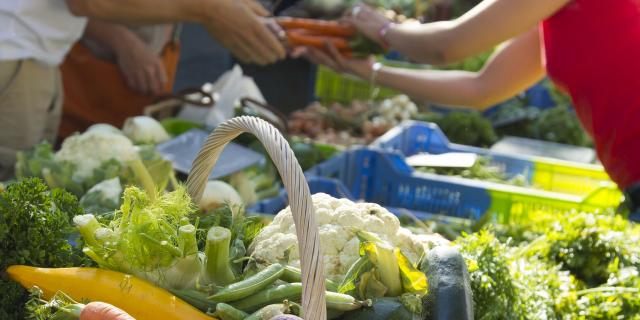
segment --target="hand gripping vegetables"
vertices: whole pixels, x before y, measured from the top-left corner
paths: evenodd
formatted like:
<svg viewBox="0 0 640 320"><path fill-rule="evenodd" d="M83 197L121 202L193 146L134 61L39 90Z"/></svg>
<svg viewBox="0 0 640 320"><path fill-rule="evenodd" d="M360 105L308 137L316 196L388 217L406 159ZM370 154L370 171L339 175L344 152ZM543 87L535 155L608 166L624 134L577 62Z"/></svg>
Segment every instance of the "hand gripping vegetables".
<svg viewBox="0 0 640 320"><path fill-rule="evenodd" d="M354 55L360 56L372 54L384 53L383 48L374 42L360 35L354 27L337 21L333 21L299 18L279 17L275 19L286 32L288 41L291 47L306 46L314 47L322 50L326 50L327 43L331 43L337 49L347 57Z"/></svg>
<svg viewBox="0 0 640 320"><path fill-rule="evenodd" d="M205 320L211 320L210 317L164 290L148 282L126 274L102 269L88 268L63 268L55 269L37 268L17 265L9 267L7 272L11 278L26 288L31 288L35 286L41 289L45 299L50 299L59 291L63 292L76 301L100 301L111 304L126 311L137 320L150 320L162 318L164 320L200 319Z"/></svg>

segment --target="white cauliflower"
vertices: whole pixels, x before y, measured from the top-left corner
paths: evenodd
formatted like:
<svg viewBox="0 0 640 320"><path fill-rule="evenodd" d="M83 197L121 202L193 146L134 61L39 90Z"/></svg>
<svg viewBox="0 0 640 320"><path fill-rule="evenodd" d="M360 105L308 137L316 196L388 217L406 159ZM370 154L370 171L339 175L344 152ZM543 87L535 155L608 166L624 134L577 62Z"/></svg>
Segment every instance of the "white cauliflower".
<svg viewBox="0 0 640 320"><path fill-rule="evenodd" d="M399 248L411 261L416 262L425 251L438 244L441 238L415 235L407 229L400 226L398 218L379 205L370 203L356 203L346 199L337 199L322 193L312 195L320 237L321 248L324 259L326 277L334 281L340 282L352 264L358 259L360 243L356 233L359 229L375 234L382 239ZM296 267L300 266L298 247L294 224L291 209L288 207L276 215L272 223L264 228L257 236L249 249L252 256L256 260L260 269L285 258L285 252L291 248L288 264Z"/></svg>
<svg viewBox="0 0 640 320"><path fill-rule="evenodd" d="M136 117L131 117L125 120L122 131L133 142L137 144L158 144L170 140L170 136L158 121L148 116L134 116Z"/></svg>
<svg viewBox="0 0 640 320"><path fill-rule="evenodd" d="M123 135L102 130L92 130L79 135L75 135L65 139L60 150L56 153L54 157L56 161L66 161L75 165L76 169L73 175L73 179L77 181L82 181L91 176L95 170L106 161L113 159L121 163L134 160L139 159L137 150L129 139Z"/></svg>

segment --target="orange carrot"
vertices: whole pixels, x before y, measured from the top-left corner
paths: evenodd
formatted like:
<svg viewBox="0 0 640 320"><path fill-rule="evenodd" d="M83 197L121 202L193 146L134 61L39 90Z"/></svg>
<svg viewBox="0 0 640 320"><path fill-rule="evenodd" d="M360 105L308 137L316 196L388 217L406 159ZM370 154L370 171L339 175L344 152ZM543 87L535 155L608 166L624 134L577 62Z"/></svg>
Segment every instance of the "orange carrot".
<svg viewBox="0 0 640 320"><path fill-rule="evenodd" d="M320 49L326 49L326 44L330 43L340 51L349 50L350 48L349 41L346 39L341 37L327 36L306 33L305 30L290 30L286 32L289 45L293 47L299 46L303 46L314 47Z"/></svg>
<svg viewBox="0 0 640 320"><path fill-rule="evenodd" d="M350 37L356 35L357 31L353 26L335 21L299 18L283 17L277 17L276 20L283 29L303 29L312 31L315 33L330 36Z"/></svg>
<svg viewBox="0 0 640 320"><path fill-rule="evenodd" d="M91 302L86 305L80 314L80 320L136 320L124 311L112 305L106 303L100 302Z"/></svg>

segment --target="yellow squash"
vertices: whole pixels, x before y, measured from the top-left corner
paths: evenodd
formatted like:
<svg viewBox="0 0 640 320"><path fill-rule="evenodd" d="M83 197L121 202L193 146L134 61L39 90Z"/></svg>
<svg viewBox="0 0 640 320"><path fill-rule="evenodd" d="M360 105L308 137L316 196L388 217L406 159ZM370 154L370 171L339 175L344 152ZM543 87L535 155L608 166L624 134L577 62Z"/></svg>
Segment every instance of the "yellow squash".
<svg viewBox="0 0 640 320"><path fill-rule="evenodd" d="M62 291L77 301L99 301L109 303L122 309L138 320L155 320L159 319L168 320L209 320L213 319L170 293L144 280L122 273L107 270L92 268L38 268L18 265L9 267L7 272L11 278L26 288L36 286L43 290L46 299L50 299L57 291Z"/></svg>

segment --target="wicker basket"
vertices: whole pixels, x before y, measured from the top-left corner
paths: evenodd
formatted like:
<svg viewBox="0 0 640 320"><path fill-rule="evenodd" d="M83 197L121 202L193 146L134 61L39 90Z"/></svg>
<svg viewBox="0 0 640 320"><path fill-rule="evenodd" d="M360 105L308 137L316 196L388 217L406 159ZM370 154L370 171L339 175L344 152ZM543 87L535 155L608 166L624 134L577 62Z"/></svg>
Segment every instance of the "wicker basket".
<svg viewBox="0 0 640 320"><path fill-rule="evenodd" d="M188 190L194 202L198 203L202 196L208 177L225 146L232 140L242 133L250 133L254 135L261 141L279 172L289 197L289 201L296 229L300 253L303 285L302 300L303 318L311 320L327 319L324 278L324 265L320 249L319 234L309 188L301 168L288 143L276 128L267 122L258 118L245 116L231 119L218 126L207 139L195 160L187 181Z"/></svg>

